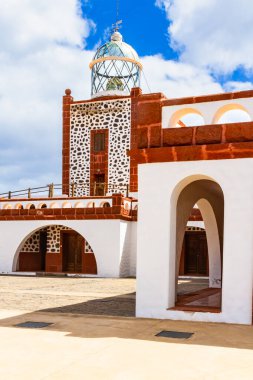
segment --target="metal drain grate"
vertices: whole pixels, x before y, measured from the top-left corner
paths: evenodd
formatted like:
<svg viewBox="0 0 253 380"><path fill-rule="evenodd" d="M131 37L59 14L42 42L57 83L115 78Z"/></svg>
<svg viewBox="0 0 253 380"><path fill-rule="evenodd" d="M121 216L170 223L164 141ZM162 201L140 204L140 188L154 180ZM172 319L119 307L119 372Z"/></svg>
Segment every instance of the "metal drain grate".
<svg viewBox="0 0 253 380"><path fill-rule="evenodd" d="M30 328L42 328L47 327L51 325L52 325L52 323L40 322L36 322L28 321L26 322L20 323L16 325L15 326L15 327Z"/></svg>
<svg viewBox="0 0 253 380"><path fill-rule="evenodd" d="M181 339L189 339L194 333L185 332L173 331L162 331L157 334L154 336L170 338Z"/></svg>

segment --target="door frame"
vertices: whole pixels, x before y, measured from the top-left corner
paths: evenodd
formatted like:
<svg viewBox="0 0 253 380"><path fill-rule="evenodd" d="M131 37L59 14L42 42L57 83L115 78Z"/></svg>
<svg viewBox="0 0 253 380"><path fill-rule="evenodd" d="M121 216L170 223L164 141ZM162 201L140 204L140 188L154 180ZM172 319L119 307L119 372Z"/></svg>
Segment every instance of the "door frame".
<svg viewBox="0 0 253 380"><path fill-rule="evenodd" d="M184 257L181 257L180 262L183 261L183 274L179 274L182 275L196 277L209 277L209 260L208 243L207 239L206 230L186 230L183 242L183 252L180 254ZM189 274L186 270L186 258L187 254L186 239L186 235L205 235L206 239L207 250L206 261L206 274L190 273Z"/></svg>
<svg viewBox="0 0 253 380"><path fill-rule="evenodd" d="M63 270L64 268L64 263L63 246L63 234L73 234L73 233L81 236L82 238L82 244L81 261L81 267L82 269L83 261L83 255L85 247L85 240L83 236L81 234L74 230L61 230L60 233L60 253L62 261L62 272L67 273L69 273ZM82 274L82 270L81 268L81 272Z"/></svg>

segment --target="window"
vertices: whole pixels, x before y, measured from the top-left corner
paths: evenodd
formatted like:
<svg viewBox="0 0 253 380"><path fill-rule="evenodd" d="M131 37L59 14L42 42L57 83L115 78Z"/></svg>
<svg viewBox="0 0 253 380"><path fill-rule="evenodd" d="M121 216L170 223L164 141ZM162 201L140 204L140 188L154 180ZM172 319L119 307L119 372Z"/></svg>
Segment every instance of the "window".
<svg viewBox="0 0 253 380"><path fill-rule="evenodd" d="M95 152L104 151L105 149L105 133L97 133L95 134L94 135L94 150Z"/></svg>

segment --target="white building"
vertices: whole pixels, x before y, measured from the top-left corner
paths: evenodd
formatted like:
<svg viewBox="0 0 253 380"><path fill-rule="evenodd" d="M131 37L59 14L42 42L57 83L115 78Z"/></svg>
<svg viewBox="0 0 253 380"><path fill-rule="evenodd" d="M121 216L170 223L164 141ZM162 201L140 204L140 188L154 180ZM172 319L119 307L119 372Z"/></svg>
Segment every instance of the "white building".
<svg viewBox="0 0 253 380"><path fill-rule="evenodd" d="M49 186L49 196L43 195L44 188L3 194L0 200L0 272L11 273L16 271L81 273L114 277L135 275L137 257L137 290L136 315L140 317L177 319L250 324L252 319L253 255L253 134L253 91L247 91L178 99L167 99L162 93L142 94L139 82L142 67L136 52L122 41L122 36L116 31L107 44L99 48L90 66L92 71L92 97L88 100L75 101L68 88L63 98L63 157L62 186ZM194 294L177 294L178 275L201 276L209 278L209 287ZM236 118L232 124L225 118L229 114ZM194 115L195 126L188 124Z"/></svg>

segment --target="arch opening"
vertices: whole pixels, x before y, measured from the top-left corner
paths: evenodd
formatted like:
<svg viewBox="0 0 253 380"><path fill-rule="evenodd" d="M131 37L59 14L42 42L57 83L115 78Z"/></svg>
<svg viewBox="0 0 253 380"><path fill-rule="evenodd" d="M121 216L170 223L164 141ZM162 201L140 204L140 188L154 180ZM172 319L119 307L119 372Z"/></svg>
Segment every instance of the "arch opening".
<svg viewBox="0 0 253 380"><path fill-rule="evenodd" d="M221 188L215 181L207 179L200 179L194 180L181 189L177 199L175 214L176 219L175 240L175 275L174 279L175 289L175 295L174 302L169 304L179 310L221 312L222 261L223 235L224 211L224 196ZM170 286L174 287L171 281Z"/></svg>
<svg viewBox="0 0 253 380"><path fill-rule="evenodd" d="M28 272L48 272L93 274L97 274L97 264L94 252L88 241L80 234L71 228L60 225L51 225L49 226L45 226L31 232L21 243L16 252L13 263L13 271Z"/></svg>
<svg viewBox="0 0 253 380"><path fill-rule="evenodd" d="M175 112L172 116L169 123L169 127L172 128L177 128L195 126L205 125L205 122L204 118L202 114L199 110L192 108L184 108Z"/></svg>
<svg viewBox="0 0 253 380"><path fill-rule="evenodd" d="M252 120L248 111L245 107L239 104L228 104L218 109L218 110L214 116L213 123L214 124L239 123L237 122L248 122L252 121Z"/></svg>

